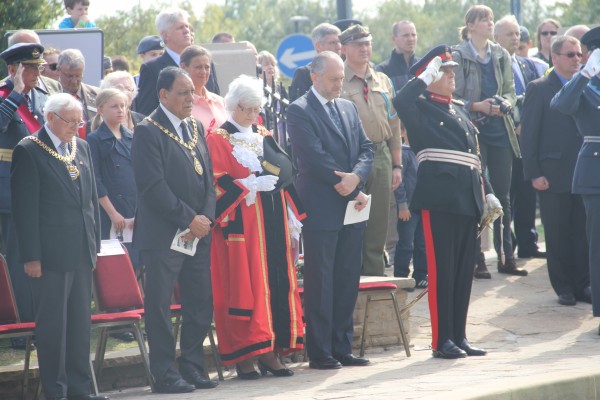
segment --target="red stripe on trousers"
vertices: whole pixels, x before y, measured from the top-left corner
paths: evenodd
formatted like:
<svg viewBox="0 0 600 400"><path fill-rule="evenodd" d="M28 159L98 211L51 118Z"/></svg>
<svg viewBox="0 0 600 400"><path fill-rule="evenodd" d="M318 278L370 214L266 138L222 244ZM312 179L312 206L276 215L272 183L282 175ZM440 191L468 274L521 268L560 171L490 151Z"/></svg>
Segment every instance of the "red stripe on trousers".
<svg viewBox="0 0 600 400"><path fill-rule="evenodd" d="M430 214L429 210L421 210L421 214L424 237L425 244L428 275L428 293L430 316L432 328L432 346L433 350L437 350L438 340L438 331L439 323L437 289L437 267L434 244L431 227Z"/></svg>

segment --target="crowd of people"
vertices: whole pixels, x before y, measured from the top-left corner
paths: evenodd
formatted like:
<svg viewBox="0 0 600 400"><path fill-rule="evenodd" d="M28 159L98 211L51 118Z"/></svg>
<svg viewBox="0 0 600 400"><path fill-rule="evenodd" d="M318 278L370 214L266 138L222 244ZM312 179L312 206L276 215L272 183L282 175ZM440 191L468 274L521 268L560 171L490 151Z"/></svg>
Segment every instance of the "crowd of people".
<svg viewBox="0 0 600 400"><path fill-rule="evenodd" d="M131 76L125 59L113 58L99 88L82 82L86 64L81 50L44 48L34 30L14 31L1 55L10 73L0 84L0 252L6 254L21 319L35 322L42 388L47 399L106 399L90 394L89 356L92 272L102 240L132 229L133 241L124 244L137 274L144 277L146 329L154 388L159 393L184 393L218 386L207 376L202 345L214 318L222 364L235 366L239 379L253 380L270 373L279 378L295 375L278 356L306 349L310 368L327 369L369 365L369 360L352 354L353 314L361 275L413 277L418 288L428 288L434 358L484 356L486 351L470 344L465 327L473 279L491 279L479 236L488 227L492 228L498 273L527 277L517 258L547 257L549 279L561 305L593 303L593 316L600 316L600 248L593 245L600 235L600 200L596 174L600 137L600 29L579 25L562 32L559 21L546 19L537 28L537 53L530 57L531 35L512 15L495 21L492 8L478 4L467 10L457 45L441 44L417 57L417 26L406 19L392 25L392 56L377 66L372 63L372 34L360 21L348 20L318 24L311 34L317 54L310 64L296 69L289 91L281 90L274 55L251 46L264 75L235 77L222 98L211 53L194 42L186 10L166 9L156 16L157 35L142 38L137 49L143 61L139 75ZM265 91L287 97L285 136L274 138L266 128ZM59 26L68 30L96 27L87 17L88 0L64 0L68 15ZM178 359L169 308L177 285L183 314ZM370 214L360 222L345 224L349 201L358 213L370 206ZM536 213L538 199L547 252L537 248ZM295 267L301 249L304 262L303 305ZM236 41L232 35L220 31L212 41L223 43ZM133 340L132 334L115 334L120 340ZM24 346L16 337L14 347Z"/></svg>

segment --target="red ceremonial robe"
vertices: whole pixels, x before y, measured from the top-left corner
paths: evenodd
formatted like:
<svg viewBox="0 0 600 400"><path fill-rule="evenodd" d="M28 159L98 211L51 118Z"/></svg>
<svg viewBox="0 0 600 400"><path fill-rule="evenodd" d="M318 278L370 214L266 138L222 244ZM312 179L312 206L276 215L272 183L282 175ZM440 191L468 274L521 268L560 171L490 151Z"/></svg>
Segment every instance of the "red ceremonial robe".
<svg viewBox="0 0 600 400"><path fill-rule="evenodd" d="M223 126L206 137L213 164L217 196L217 206L211 253L211 266L215 321L219 350L223 364L230 365L252 357L273 351L286 352L300 350L303 346L303 316L298 290L288 223L288 205L299 221L305 217L304 213L298 210L293 187L273 193L258 192L255 203L248 207L245 197L250 191L235 179L248 178L252 171L238 162L232 153L234 147L229 139L239 130L227 121ZM253 126L253 130L262 136L270 134L263 126Z"/></svg>

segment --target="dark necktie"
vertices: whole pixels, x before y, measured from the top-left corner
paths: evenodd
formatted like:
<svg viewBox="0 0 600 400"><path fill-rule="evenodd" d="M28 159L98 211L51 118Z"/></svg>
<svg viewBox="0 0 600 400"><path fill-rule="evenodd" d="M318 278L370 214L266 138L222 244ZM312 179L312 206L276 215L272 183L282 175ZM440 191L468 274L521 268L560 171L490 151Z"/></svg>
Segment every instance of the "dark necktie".
<svg viewBox="0 0 600 400"><path fill-rule="evenodd" d="M190 137L189 132L187 128L187 123L186 125L185 121L182 121L180 125L181 129L182 136L182 140L186 143L189 141L190 141Z"/></svg>
<svg viewBox="0 0 600 400"><path fill-rule="evenodd" d="M338 113L333 103L333 101L330 101L326 103L328 108L328 112L331 119L340 132L341 133L343 134L344 132L342 123Z"/></svg>
<svg viewBox="0 0 600 400"><path fill-rule="evenodd" d="M26 103L27 107L31 113L33 110L30 96L27 94L24 95L24 96Z"/></svg>
<svg viewBox="0 0 600 400"><path fill-rule="evenodd" d="M522 81L521 80L519 72L519 67L517 63L513 63L513 71L514 75L515 89L516 95L520 95L524 93L525 92L525 88Z"/></svg>
<svg viewBox="0 0 600 400"><path fill-rule="evenodd" d="M68 144L64 142L61 142L59 145L60 154L65 157L68 157L69 155Z"/></svg>

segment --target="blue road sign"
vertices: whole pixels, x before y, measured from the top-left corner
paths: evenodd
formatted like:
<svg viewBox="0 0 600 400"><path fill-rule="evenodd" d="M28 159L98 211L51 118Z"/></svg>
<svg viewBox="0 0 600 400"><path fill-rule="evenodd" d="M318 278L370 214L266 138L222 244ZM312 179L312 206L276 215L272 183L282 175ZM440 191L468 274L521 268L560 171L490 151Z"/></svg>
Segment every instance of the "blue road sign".
<svg viewBox="0 0 600 400"><path fill-rule="evenodd" d="M295 34L285 37L279 44L276 55L278 62L278 66L280 71L289 78L292 78L296 69L309 63L316 54L311 38L308 36L300 34Z"/></svg>

